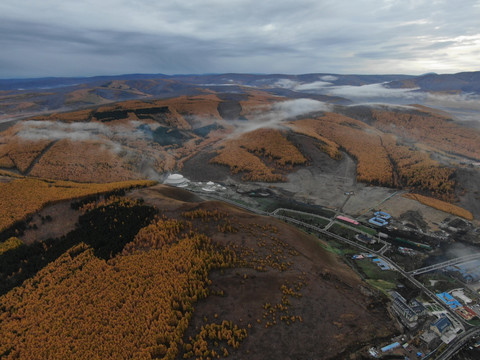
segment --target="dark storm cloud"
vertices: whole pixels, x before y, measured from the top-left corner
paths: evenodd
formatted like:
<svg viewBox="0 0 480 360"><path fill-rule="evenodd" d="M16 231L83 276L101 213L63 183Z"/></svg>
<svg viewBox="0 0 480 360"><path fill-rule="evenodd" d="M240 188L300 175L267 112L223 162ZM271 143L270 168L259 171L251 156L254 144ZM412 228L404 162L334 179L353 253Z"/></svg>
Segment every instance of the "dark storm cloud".
<svg viewBox="0 0 480 360"><path fill-rule="evenodd" d="M305 73L309 72L366 73L394 73L451 72L476 69L480 53L479 0L465 0L461 2L422 0L352 0L348 1L328 0L264 1L242 0L185 0L180 2L171 0L105 0L101 1L43 0L1 0L0 5L0 77L64 75L85 75L141 72L145 73L262 72Z"/></svg>

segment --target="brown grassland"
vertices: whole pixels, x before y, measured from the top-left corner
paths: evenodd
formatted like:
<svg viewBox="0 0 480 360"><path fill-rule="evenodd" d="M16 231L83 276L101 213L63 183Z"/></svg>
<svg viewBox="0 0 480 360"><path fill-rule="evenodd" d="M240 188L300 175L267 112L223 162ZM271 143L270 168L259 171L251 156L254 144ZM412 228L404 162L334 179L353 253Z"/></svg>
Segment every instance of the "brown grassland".
<svg viewBox="0 0 480 360"><path fill-rule="evenodd" d="M383 141L384 145L388 152L394 168L394 186L412 189L419 192L428 194L437 198L448 201L455 201L454 193L455 183L454 177L455 169L444 166L441 166L438 162L431 159L430 155L418 149L411 147L398 144L395 138L388 135L383 135Z"/></svg>
<svg viewBox="0 0 480 360"><path fill-rule="evenodd" d="M202 118L221 119L217 109L218 104L221 100L214 94L205 94L207 95L189 96L182 96L170 99L146 101L136 100L125 101L112 105L104 105L92 110L84 110L62 113L56 113L48 115L35 116L31 119L38 120L44 120L68 122L87 121L102 121L100 115L106 114L112 112L126 112L128 117L133 120L138 120L135 114L135 110L146 110L165 107L169 109L160 117L156 116L156 121L160 121L166 125L182 129L191 129L191 126L185 117L192 115Z"/></svg>

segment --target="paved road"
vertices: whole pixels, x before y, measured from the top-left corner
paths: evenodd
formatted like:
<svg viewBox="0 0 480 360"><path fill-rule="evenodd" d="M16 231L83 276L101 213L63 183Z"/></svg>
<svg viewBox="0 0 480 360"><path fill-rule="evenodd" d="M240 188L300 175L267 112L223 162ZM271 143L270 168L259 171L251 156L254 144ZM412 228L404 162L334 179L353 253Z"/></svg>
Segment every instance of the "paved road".
<svg viewBox="0 0 480 360"><path fill-rule="evenodd" d="M435 360L447 360L451 359L453 355L454 355L474 337L480 335L480 328L472 328L459 335L449 344L448 348L439 355Z"/></svg>
<svg viewBox="0 0 480 360"><path fill-rule="evenodd" d="M250 212L256 213L256 214L269 216L272 215L268 212L267 212L257 209L250 207L247 205L241 204L235 201L215 195L216 194L207 193L200 191L195 191L191 190L189 191L194 192L204 197L211 198L234 205L234 206L242 208Z"/></svg>
<svg viewBox="0 0 480 360"><path fill-rule="evenodd" d="M284 208L278 208L274 210L270 215L274 216L278 214L279 212L284 211L285 211L293 213L315 217L317 217L327 221L331 221L333 219L327 217L311 213L301 211L297 210L290 209Z"/></svg>
<svg viewBox="0 0 480 360"><path fill-rule="evenodd" d="M390 248L390 244L386 242L383 243L385 244L378 252L379 254L384 255L385 252Z"/></svg>

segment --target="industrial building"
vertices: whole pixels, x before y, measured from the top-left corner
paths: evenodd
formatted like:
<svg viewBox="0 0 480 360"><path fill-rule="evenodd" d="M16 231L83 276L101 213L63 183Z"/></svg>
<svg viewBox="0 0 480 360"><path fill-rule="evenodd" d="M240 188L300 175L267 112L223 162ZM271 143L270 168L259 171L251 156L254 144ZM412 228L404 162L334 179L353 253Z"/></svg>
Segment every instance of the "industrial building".
<svg viewBox="0 0 480 360"><path fill-rule="evenodd" d="M452 266L447 267L446 270L459 273L463 279L467 283L471 283L480 280L480 260L475 260L477 261L472 261L465 264L459 264Z"/></svg>
<svg viewBox="0 0 480 360"><path fill-rule="evenodd" d="M384 226L388 225L388 221L385 220L385 219L377 217L372 217L374 218L369 219L369 223L380 227L384 227Z"/></svg>
<svg viewBox="0 0 480 360"><path fill-rule="evenodd" d="M427 314L427 310L424 305L417 300L416 299L412 299L414 300L411 300L409 305L414 312L419 316L422 316Z"/></svg>
<svg viewBox="0 0 480 360"><path fill-rule="evenodd" d="M403 323L409 327L409 328L413 328L417 325L418 315L408 304L405 298L395 291L390 292L393 299L392 305L392 309L399 315Z"/></svg>
<svg viewBox="0 0 480 360"><path fill-rule="evenodd" d="M389 265L384 261L381 259L377 258L373 258L372 260L376 265L380 267L381 270L389 270L391 269Z"/></svg>
<svg viewBox="0 0 480 360"><path fill-rule="evenodd" d="M446 316L442 316L437 320L430 325L430 330L431 330L437 334L438 336L442 336L448 329L452 327L452 323L450 321Z"/></svg>
<svg viewBox="0 0 480 360"><path fill-rule="evenodd" d="M458 308L462 307L462 306L459 301L454 298L453 296L446 292L442 293L436 294L437 297L448 306L452 309L454 310Z"/></svg>
<svg viewBox="0 0 480 360"><path fill-rule="evenodd" d="M385 220L389 220L391 219L391 215L385 212L381 211L378 211L374 213L375 217L381 218Z"/></svg>
<svg viewBox="0 0 480 360"><path fill-rule="evenodd" d="M378 211L374 213L374 218L373 216L370 220L369 218L369 223L381 227L388 225L388 221L392 218L390 214L380 211Z"/></svg>
<svg viewBox="0 0 480 360"><path fill-rule="evenodd" d="M382 353L383 352L387 352L400 347L400 343L398 342L396 342L381 348Z"/></svg>
<svg viewBox="0 0 480 360"><path fill-rule="evenodd" d="M460 299L464 304L468 304L472 303L472 299L465 295L464 290L460 288L461 289L456 289L451 291L452 296L453 296Z"/></svg>
<svg viewBox="0 0 480 360"><path fill-rule="evenodd" d="M359 225L359 222L353 219L340 215L336 217L336 219L342 221L351 225L355 225L355 226Z"/></svg>
<svg viewBox="0 0 480 360"><path fill-rule="evenodd" d="M375 244L376 242L373 238L367 235L363 234L357 234L356 236L355 234L355 239L363 243L368 244Z"/></svg>

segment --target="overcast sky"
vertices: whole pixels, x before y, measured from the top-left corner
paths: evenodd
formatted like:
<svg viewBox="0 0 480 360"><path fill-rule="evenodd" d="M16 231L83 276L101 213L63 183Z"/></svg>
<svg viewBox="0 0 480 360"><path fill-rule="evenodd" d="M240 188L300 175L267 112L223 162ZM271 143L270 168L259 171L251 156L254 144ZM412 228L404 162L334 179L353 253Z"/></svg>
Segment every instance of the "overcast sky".
<svg viewBox="0 0 480 360"><path fill-rule="evenodd" d="M297 74L315 72L331 73L382 74L400 73L419 74L428 72L449 73L480 70L480 0L277 0L7 0L0 0L0 78L55 76L83 76L134 73L219 73L228 72Z"/></svg>

